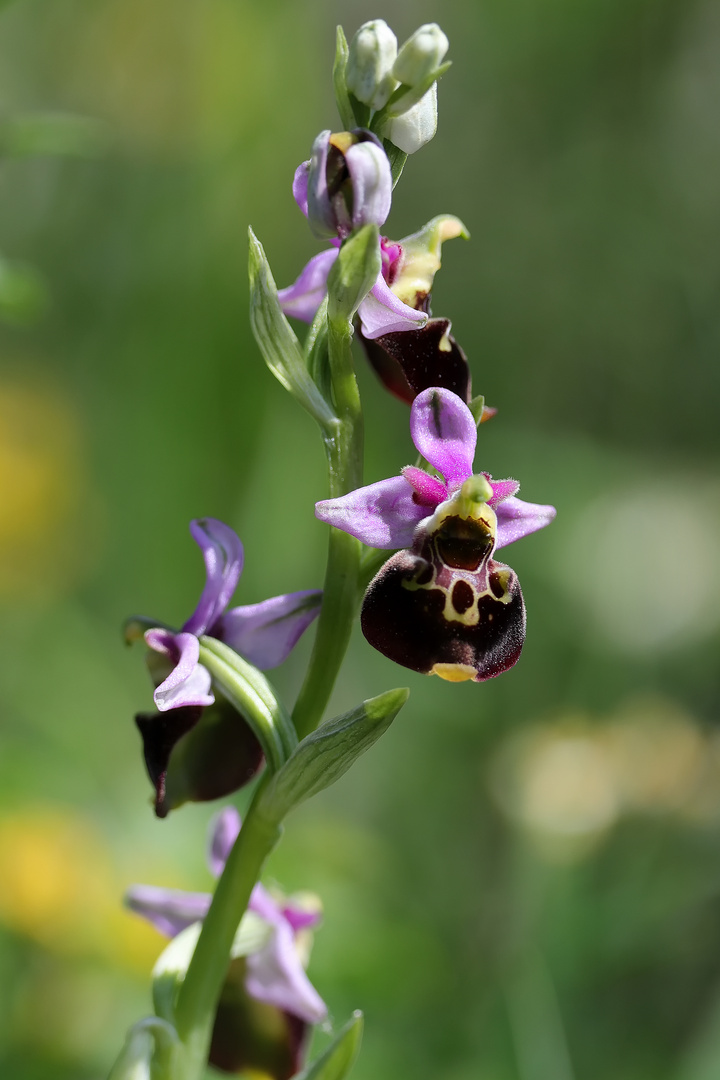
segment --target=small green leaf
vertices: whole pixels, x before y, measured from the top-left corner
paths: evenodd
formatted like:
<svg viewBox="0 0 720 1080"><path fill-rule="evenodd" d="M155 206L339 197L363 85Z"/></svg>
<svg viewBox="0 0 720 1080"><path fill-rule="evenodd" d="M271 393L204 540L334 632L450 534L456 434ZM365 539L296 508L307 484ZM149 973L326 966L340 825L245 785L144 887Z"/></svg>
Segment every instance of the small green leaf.
<svg viewBox="0 0 720 1080"><path fill-rule="evenodd" d="M202 927L199 921L183 930L173 938L158 958L152 972L152 987L153 1005L157 1016L171 1024L175 1022L175 1006L178 990L184 979L198 941Z"/></svg>
<svg viewBox="0 0 720 1080"><path fill-rule="evenodd" d="M485 403L485 399L483 395L477 395L471 399L468 406L474 418L476 425L479 425L482 421L483 412Z"/></svg>
<svg viewBox="0 0 720 1080"><path fill-rule="evenodd" d="M356 125L355 119L346 84L346 70L349 52L347 40L342 26L338 25L336 32L336 51L333 69L333 83L337 105L342 124L345 130L352 130Z"/></svg>
<svg viewBox="0 0 720 1080"><path fill-rule="evenodd" d="M359 305L367 295L374 284L381 270L381 255L379 241L379 231L377 226L368 224L364 226L350 236L343 244L328 276L328 320L333 323L341 322L350 323Z"/></svg>
<svg viewBox="0 0 720 1080"><path fill-rule="evenodd" d="M263 248L250 228L249 235L250 318L254 336L267 365L278 380L324 428L332 424L335 418L330 407L311 378L305 363L299 342L280 306L277 296L277 290Z"/></svg>
<svg viewBox="0 0 720 1080"><path fill-rule="evenodd" d="M263 674L237 654L233 649L214 638L203 635L200 639L199 661L209 672L224 695L249 723L262 746L269 768L274 771L280 768L289 758L297 744L297 737L290 717Z"/></svg>
<svg viewBox="0 0 720 1080"><path fill-rule="evenodd" d="M319 1057L296 1076L294 1080L344 1080L348 1075L358 1055L363 1031L363 1013L357 1010L348 1023L343 1027L330 1045Z"/></svg>
<svg viewBox="0 0 720 1080"><path fill-rule="evenodd" d="M305 342L304 349L307 366L311 377L327 400L331 400L331 378L329 362L327 313L328 301L325 296L313 320Z"/></svg>
<svg viewBox="0 0 720 1080"><path fill-rule="evenodd" d="M390 691L364 702L353 710L324 723L298 745L290 758L268 785L261 797L261 810L271 820L280 822L293 807L332 784L342 776L350 767L387 729L409 696L409 690L404 688Z"/></svg>
<svg viewBox="0 0 720 1080"><path fill-rule="evenodd" d="M383 144L385 151L390 163L393 188L397 185L407 160L408 155L393 144L389 139L385 138Z"/></svg>

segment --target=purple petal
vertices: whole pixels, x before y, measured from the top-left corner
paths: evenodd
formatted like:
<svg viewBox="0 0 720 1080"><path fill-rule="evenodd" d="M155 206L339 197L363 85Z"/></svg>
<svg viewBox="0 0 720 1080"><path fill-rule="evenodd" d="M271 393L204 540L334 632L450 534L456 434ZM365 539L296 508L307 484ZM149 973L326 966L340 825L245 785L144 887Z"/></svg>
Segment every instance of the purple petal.
<svg viewBox="0 0 720 1080"><path fill-rule="evenodd" d="M519 482L512 479L498 481L494 481L488 474L484 474L491 485L493 493L492 497L489 501L489 505L495 510L500 502L516 494L520 486Z"/></svg>
<svg viewBox="0 0 720 1080"><path fill-rule="evenodd" d="M274 926L274 931L268 944L257 952L247 957L245 986L248 993L258 1000L274 1006L312 1024L321 1023L327 1017L327 1008L307 977L295 946L293 931L289 923L283 920Z"/></svg>
<svg viewBox="0 0 720 1080"><path fill-rule="evenodd" d="M172 938L194 923L204 919L210 906L211 900L210 894L189 892L146 885L133 885L127 891L124 898L125 906L146 919L162 933Z"/></svg>
<svg viewBox="0 0 720 1080"><path fill-rule="evenodd" d="M228 857L240 830L241 824L240 816L235 808L231 806L227 806L217 814L211 823L211 832L207 855L208 864L211 872L215 877L219 877L223 870Z"/></svg>
<svg viewBox="0 0 720 1080"><path fill-rule="evenodd" d="M149 647L158 652L166 654L171 658L175 665L169 675L154 691L154 701L160 712L187 706L204 706L212 704L215 700L210 688L211 682L210 674L204 666L198 663L199 651L199 642L196 636L190 633L174 633L163 629L157 628L146 631L145 640Z"/></svg>
<svg viewBox="0 0 720 1080"><path fill-rule="evenodd" d="M428 319L427 313L416 310L403 303L391 290L381 273L371 291L358 308L363 336L371 340L388 333L416 329L425 325Z"/></svg>
<svg viewBox="0 0 720 1080"><path fill-rule="evenodd" d="M403 476L413 488L419 504L433 509L448 498L447 486L438 478L431 475L424 470L413 466L406 466L401 471Z"/></svg>
<svg viewBox="0 0 720 1080"><path fill-rule="evenodd" d="M337 233L337 223L329 195L327 181L327 164L331 133L328 129L318 135L313 144L312 153L308 168L307 197L307 214L309 223L314 234L320 238L336 237Z"/></svg>
<svg viewBox="0 0 720 1080"><path fill-rule="evenodd" d="M529 503L511 496L503 500L495 509L498 524L496 550L505 546L548 525L555 518L557 511L553 506Z"/></svg>
<svg viewBox="0 0 720 1080"><path fill-rule="evenodd" d="M345 160L352 182L353 198L352 222L355 229L367 224L383 225L390 211L392 198L392 178L389 161L383 148L371 141L363 141L348 148L345 153Z"/></svg>
<svg viewBox="0 0 720 1080"><path fill-rule="evenodd" d="M338 254L337 249L332 248L321 252L310 259L295 282L291 285L278 291L278 299L285 314L309 323L311 323L327 292L327 280L330 269Z"/></svg>
<svg viewBox="0 0 720 1080"><path fill-rule="evenodd" d="M310 166L309 160L300 164L296 170L294 176L292 188L292 192L296 202L303 213L307 218L308 210L308 178Z"/></svg>
<svg viewBox="0 0 720 1080"><path fill-rule="evenodd" d="M476 447L477 431L475 421L468 407L457 395L443 388L431 387L417 396L411 408L410 428L413 441L418 451L445 477L450 493L472 474L472 464Z"/></svg>
<svg viewBox="0 0 720 1080"><path fill-rule="evenodd" d="M193 520L190 524L191 534L203 553L206 569L206 583L195 611L183 626L183 631L199 636L212 629L213 624L224 611L237 585L243 567L243 547L236 533L224 523L212 518Z"/></svg>
<svg viewBox="0 0 720 1080"><path fill-rule="evenodd" d="M315 514L317 518L346 532L372 547L394 549L407 547L411 544L416 525L431 513L433 509L415 502L413 488L401 475L358 489L340 498L327 500L316 503Z"/></svg>
<svg viewBox="0 0 720 1080"><path fill-rule="evenodd" d="M217 624L216 635L255 666L263 670L277 666L284 661L305 630L319 614L323 593L317 589L276 596L258 604L238 607L227 612Z"/></svg>

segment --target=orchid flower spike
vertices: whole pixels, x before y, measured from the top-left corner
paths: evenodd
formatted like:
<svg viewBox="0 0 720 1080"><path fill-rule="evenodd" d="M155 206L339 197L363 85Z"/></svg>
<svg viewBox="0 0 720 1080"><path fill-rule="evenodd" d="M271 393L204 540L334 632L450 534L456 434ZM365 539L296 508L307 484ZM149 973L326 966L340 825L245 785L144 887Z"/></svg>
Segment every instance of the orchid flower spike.
<svg viewBox="0 0 720 1080"><path fill-rule="evenodd" d="M215 1018L209 1062L222 1071L233 1073L256 1070L277 1080L287 1080L301 1068L311 1026L323 1022L327 1015L327 1008L305 973L311 942L310 930L318 925L321 915L318 898L303 896L303 902L278 899L259 883L254 888L232 949L230 965ZM212 895L136 884L126 892L125 905L149 921L164 935L173 939L203 921L209 909ZM208 854L210 871L219 877L240 830L240 818L234 807L226 807L212 822Z"/></svg>
<svg viewBox="0 0 720 1080"><path fill-rule="evenodd" d="M370 643L401 665L453 681L472 679L479 681L498 675L518 661L525 634L525 608L517 576L510 568L492 559L493 552L549 524L557 514L553 506L528 503L515 497L520 485L513 479L495 481L486 473L472 475L477 433L474 417L461 399L444 388L429 388L417 396L411 409L410 428L416 448L440 476L410 465L400 475L316 504L316 517L376 548L405 549L388 561L370 584L363 604L362 629Z"/></svg>
<svg viewBox="0 0 720 1080"><path fill-rule="evenodd" d="M213 517L191 521L190 530L203 555L207 579L195 610L179 631L152 625L142 635L149 649L148 666L155 685L154 700L158 712L137 714L136 722L142 736L147 769L156 790L156 813L161 816L188 799L204 801L225 796L250 780L262 763L262 750L252 730L222 695L216 700L209 671L199 662L200 636L207 635L223 642L259 669L273 668L283 662L307 627L319 613L322 595L317 589L280 595L256 604L227 609L242 571L244 555L241 541L230 527ZM129 620L125 634L129 641L137 639L150 620Z"/></svg>

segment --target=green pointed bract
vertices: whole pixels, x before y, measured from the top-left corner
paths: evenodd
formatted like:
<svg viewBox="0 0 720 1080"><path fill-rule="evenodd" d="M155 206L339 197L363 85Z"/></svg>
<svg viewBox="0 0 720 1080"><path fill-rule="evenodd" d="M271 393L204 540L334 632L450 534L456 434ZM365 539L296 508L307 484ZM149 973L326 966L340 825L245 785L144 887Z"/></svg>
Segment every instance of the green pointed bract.
<svg viewBox="0 0 720 1080"><path fill-rule="evenodd" d="M403 688L390 691L364 702L353 710L324 723L299 744L291 757L262 793L261 811L269 820L280 822L290 810L300 803L328 787L341 777L351 766L387 729L408 698L409 690Z"/></svg>
<svg viewBox="0 0 720 1080"><path fill-rule="evenodd" d="M200 639L199 662L209 671L215 684L229 701L246 720L259 740L271 771L276 771L288 760L297 744L297 737L290 717L263 674L226 645L214 638L203 635Z"/></svg>
<svg viewBox="0 0 720 1080"><path fill-rule="evenodd" d="M458 237L469 238L469 233L462 221L453 215L438 215L417 232L400 240L403 256L400 271L392 283L392 290L401 301L412 307L418 307L418 298L424 298L431 292L434 278L441 265L442 244L446 241Z"/></svg>
<svg viewBox="0 0 720 1080"><path fill-rule="evenodd" d="M381 255L379 241L379 231L376 225L367 224L348 238L342 246L328 276L328 319L333 323L351 321L360 304L368 294L375 283L381 271Z"/></svg>
<svg viewBox="0 0 720 1080"><path fill-rule="evenodd" d="M313 1062L294 1078L294 1080L346 1080L359 1053L363 1030L363 1013L357 1010L343 1027L328 1048Z"/></svg>
<svg viewBox="0 0 720 1080"><path fill-rule="evenodd" d="M299 342L280 306L277 296L277 289L263 248L250 228L249 236L250 320L254 336L267 365L278 380L324 428L334 421L333 412L309 374Z"/></svg>
<svg viewBox="0 0 720 1080"><path fill-rule="evenodd" d="M343 126L346 130L351 130L357 124L351 103L346 83L346 71L349 53L348 43L342 26L338 25L336 32L336 51L333 69L333 82L337 106Z"/></svg>

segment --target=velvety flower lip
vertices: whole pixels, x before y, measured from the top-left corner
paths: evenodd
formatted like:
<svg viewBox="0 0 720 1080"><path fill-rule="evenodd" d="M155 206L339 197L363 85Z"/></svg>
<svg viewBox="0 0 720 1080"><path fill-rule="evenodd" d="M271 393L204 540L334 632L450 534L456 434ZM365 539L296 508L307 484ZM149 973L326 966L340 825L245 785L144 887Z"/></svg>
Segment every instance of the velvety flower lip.
<svg viewBox="0 0 720 1080"><path fill-rule="evenodd" d="M387 479L356 490L343 497L317 502L315 512L318 519L349 533L372 547L391 549L407 548L411 545L417 526L455 493L471 475L477 437L475 420L466 404L450 391L437 387L427 389L416 397L411 409L410 428L415 447L443 478L435 477L413 466L406 467L400 476ZM546 526L556 515L555 507L525 502L515 497L519 484L513 480L494 481L487 474L483 474L490 484L492 495L488 502L497 517L496 550Z"/></svg>
<svg viewBox="0 0 720 1080"><path fill-rule="evenodd" d="M155 704L161 712L193 705L210 705L214 701L209 673L199 662L199 636L205 634L218 638L239 652L254 666L265 669L277 666L285 660L301 635L319 613L322 593L316 590L309 590L273 597L261 603L226 610L242 572L244 555L242 543L231 528L215 518L193 520L190 525L191 534L202 552L206 570L206 582L195 610L178 633L156 627L145 632L145 640L150 648L167 657L172 669L154 691Z"/></svg>
<svg viewBox="0 0 720 1080"><path fill-rule="evenodd" d="M256 951L247 956L245 986L248 993L258 1000L292 1014L307 1023L320 1023L327 1017L327 1008L305 973L295 941L298 931L317 925L319 914L288 903L279 903L259 882L253 889L248 909L265 922L270 929L266 942ZM149 921L166 936L172 937L206 916L211 900L210 893L196 893L143 885L134 885L125 893L126 906ZM208 853L208 865L215 876L220 875L240 828L240 818L234 807L225 807L212 822Z"/></svg>

